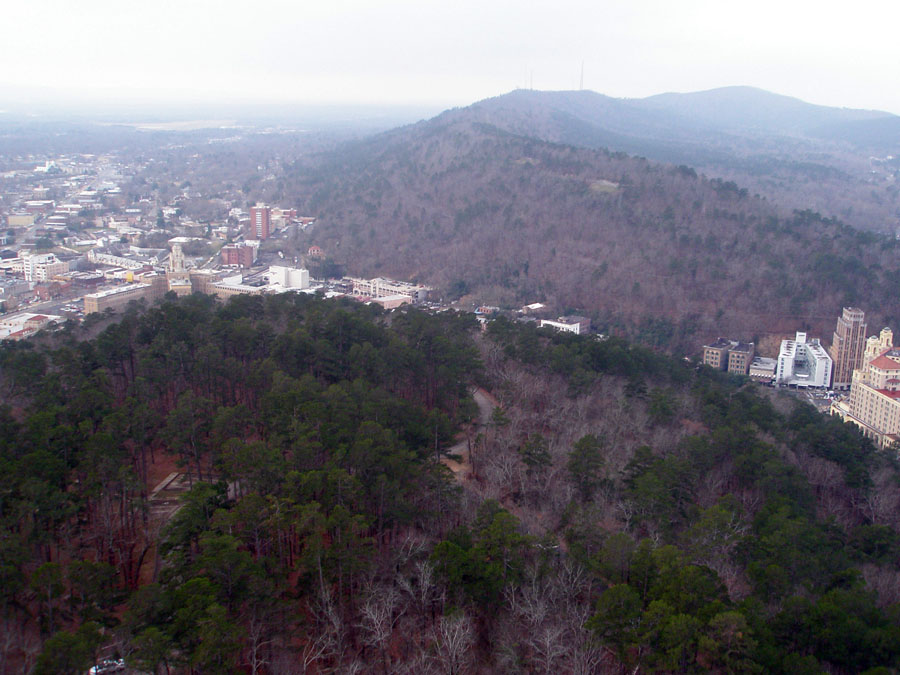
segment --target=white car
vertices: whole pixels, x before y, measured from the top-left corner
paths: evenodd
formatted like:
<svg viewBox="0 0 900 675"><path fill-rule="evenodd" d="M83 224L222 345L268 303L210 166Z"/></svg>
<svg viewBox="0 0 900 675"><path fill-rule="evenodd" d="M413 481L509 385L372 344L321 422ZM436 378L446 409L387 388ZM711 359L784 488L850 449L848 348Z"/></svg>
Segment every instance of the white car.
<svg viewBox="0 0 900 675"><path fill-rule="evenodd" d="M125 664L124 659L106 659L96 664L89 669L89 675L104 675L110 673L115 673L125 671Z"/></svg>

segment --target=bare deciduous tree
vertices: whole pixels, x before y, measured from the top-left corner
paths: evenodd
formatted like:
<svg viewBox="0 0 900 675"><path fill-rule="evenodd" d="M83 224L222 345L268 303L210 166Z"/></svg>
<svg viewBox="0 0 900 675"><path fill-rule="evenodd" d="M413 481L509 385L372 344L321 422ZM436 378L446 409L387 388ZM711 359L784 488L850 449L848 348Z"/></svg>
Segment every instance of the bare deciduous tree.
<svg viewBox="0 0 900 675"><path fill-rule="evenodd" d="M366 600L361 610L361 626L364 637L364 643L368 646L379 651L385 672L390 671L391 667L390 641L396 624L400 616L399 608L400 600L398 591L394 587L374 586L369 588Z"/></svg>
<svg viewBox="0 0 900 675"><path fill-rule="evenodd" d="M471 621L464 613L451 616L445 616L441 618L436 627L435 634L436 659L440 667L440 671L446 675L461 675L469 670L473 660L472 647L474 643L474 631Z"/></svg>

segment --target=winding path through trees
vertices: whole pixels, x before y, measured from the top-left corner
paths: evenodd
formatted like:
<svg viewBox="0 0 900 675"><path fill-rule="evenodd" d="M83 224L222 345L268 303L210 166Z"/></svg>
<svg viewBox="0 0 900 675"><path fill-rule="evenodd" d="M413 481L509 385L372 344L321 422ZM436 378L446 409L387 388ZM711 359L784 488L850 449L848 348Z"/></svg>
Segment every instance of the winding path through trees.
<svg viewBox="0 0 900 675"><path fill-rule="evenodd" d="M483 432L491 421L493 411L499 404L489 392L481 388L476 388L473 395L479 411L477 423L470 429L465 432L465 437L448 449L446 453L441 460L453 473L457 480L464 480L470 473L472 468L470 455L473 442L477 435ZM451 459L451 456L460 458L459 460Z"/></svg>

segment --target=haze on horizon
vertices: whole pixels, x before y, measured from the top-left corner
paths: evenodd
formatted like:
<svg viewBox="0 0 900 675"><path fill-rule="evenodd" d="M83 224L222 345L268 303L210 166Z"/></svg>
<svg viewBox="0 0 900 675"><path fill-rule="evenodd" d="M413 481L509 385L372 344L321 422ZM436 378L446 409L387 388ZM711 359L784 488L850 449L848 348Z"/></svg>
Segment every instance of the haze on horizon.
<svg viewBox="0 0 900 675"><path fill-rule="evenodd" d="M496 0L485 5L471 0L448 3L394 0L378 3L350 0L299 4L285 0L259 0L251 6L199 0L186 3L169 0L139 5L103 0L33 0L4 8L8 28L0 45L4 71L0 78L0 109L9 104L87 103L98 105L145 102L171 103L350 104L461 106L517 88L552 90L578 89L582 87L616 97L642 97L668 91L694 91L733 85L749 85L823 105L878 109L900 114L900 62L894 33L900 9L887 3L862 0L849 9L846 3L762 0L751 6L700 0L623 3L560 0L552 8L542 3Z"/></svg>

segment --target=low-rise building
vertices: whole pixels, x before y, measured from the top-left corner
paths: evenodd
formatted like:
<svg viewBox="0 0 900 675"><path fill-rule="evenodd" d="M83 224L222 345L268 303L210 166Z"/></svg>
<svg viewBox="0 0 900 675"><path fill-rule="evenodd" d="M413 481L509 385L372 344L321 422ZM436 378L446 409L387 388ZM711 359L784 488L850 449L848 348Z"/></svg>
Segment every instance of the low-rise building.
<svg viewBox="0 0 900 675"><path fill-rule="evenodd" d="M541 319L540 323L540 327L551 327L557 330L571 332L577 335L589 333L591 325L591 320L586 317L574 315L560 317L556 320Z"/></svg>
<svg viewBox="0 0 900 675"><path fill-rule="evenodd" d="M189 276L192 286L193 292L208 294L214 294L213 284L219 282L226 274L220 271L200 269L193 269L189 271Z"/></svg>
<svg viewBox="0 0 900 675"><path fill-rule="evenodd" d="M267 291L266 285L254 285L244 284L242 279L239 274L237 277L226 278L220 281L214 282L209 285L210 293L225 301L235 295L264 295Z"/></svg>
<svg viewBox="0 0 900 675"><path fill-rule="evenodd" d="M134 258L99 252L94 248L87 253L88 260L93 263L130 269L143 269L148 263L148 261Z"/></svg>
<svg viewBox="0 0 900 675"><path fill-rule="evenodd" d="M754 357L750 365L748 373L751 379L762 382L768 383L774 381L777 367L777 359L762 357Z"/></svg>
<svg viewBox="0 0 900 675"><path fill-rule="evenodd" d="M84 296L84 309L85 315L97 312L102 312L108 309L117 311L125 307L130 301L148 297L154 288L149 284L141 283L131 283L125 285Z"/></svg>
<svg viewBox="0 0 900 675"><path fill-rule="evenodd" d="M19 340L30 336L42 329L60 321L61 316L37 314L25 312L6 316L0 318L0 339L9 340Z"/></svg>
<svg viewBox="0 0 900 675"><path fill-rule="evenodd" d="M353 295L374 298L395 295L406 295L415 303L426 301L428 293L433 289L422 285L382 278L375 278L370 280L355 278L347 278L346 282L351 286Z"/></svg>
<svg viewBox="0 0 900 675"><path fill-rule="evenodd" d="M372 302L381 305L384 309L388 310L397 308L405 304L411 303L411 298L406 295L398 295L384 296L377 298L373 298Z"/></svg>
<svg viewBox="0 0 900 675"><path fill-rule="evenodd" d="M720 337L710 345L703 345L703 363L717 370L726 370L731 373L747 375L755 354L755 345L751 342L743 342Z"/></svg>
<svg viewBox="0 0 900 675"><path fill-rule="evenodd" d="M7 216L7 224L9 228L22 227L29 227L33 225L35 221L35 216L31 213L12 213Z"/></svg>

